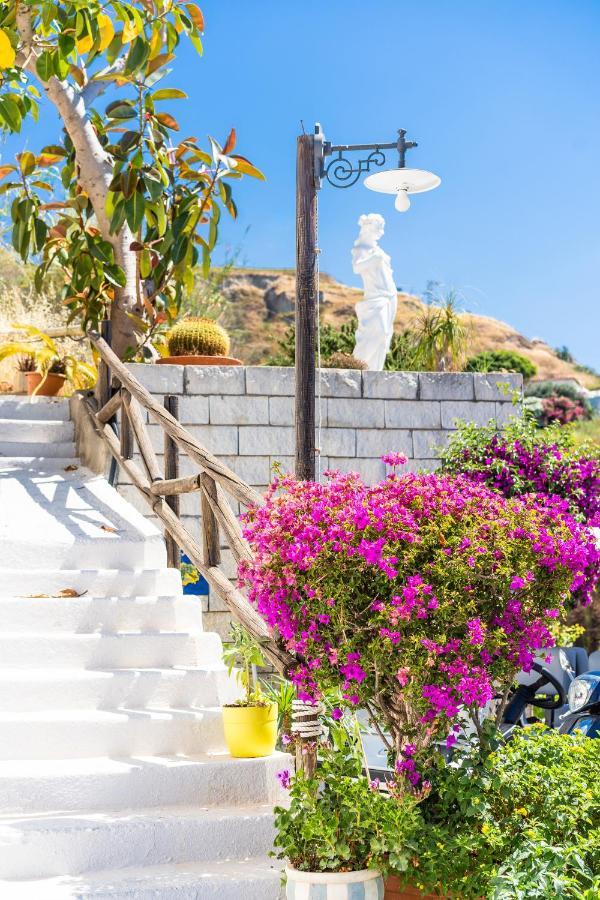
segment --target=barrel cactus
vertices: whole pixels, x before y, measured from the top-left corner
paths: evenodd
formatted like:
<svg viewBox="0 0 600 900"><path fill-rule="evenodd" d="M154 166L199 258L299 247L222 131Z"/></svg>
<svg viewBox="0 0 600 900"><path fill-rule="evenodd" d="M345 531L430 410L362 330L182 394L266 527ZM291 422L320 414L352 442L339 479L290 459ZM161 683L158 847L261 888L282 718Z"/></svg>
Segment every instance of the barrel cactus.
<svg viewBox="0 0 600 900"><path fill-rule="evenodd" d="M230 349L230 340L226 331L219 325L210 319L197 317L189 317L174 325L169 332L167 338L169 353L173 356L199 355L214 356L227 356Z"/></svg>

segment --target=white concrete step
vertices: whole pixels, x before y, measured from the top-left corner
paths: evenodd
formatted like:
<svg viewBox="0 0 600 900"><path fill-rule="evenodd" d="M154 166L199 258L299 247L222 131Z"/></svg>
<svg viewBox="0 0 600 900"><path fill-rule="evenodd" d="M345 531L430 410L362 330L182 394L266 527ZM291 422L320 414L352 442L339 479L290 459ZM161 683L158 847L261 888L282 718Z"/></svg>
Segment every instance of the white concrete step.
<svg viewBox="0 0 600 900"><path fill-rule="evenodd" d="M155 595L176 597L183 594L180 574L177 569L162 568L100 569L94 567L87 569L62 569L42 568L25 571L17 566L15 560L15 567L0 568L0 596L8 598L34 598L40 601L55 596L59 596L61 591L74 591L78 594L88 594L93 597L118 596L120 599ZM39 598L34 595L47 595Z"/></svg>
<svg viewBox="0 0 600 900"><path fill-rule="evenodd" d="M222 645L217 633L199 632L194 636L186 632L122 632L118 634L60 634L0 633L0 669L29 669L43 666L49 669L79 668L88 669L119 668L164 668L220 664Z"/></svg>
<svg viewBox="0 0 600 900"><path fill-rule="evenodd" d="M0 870L6 879L45 878L68 872L72 876L107 868L120 869L144 865L149 866L257 856L272 843L274 835L272 806L260 805L229 807L173 806L150 809L132 809L116 811L47 814L28 817L0 816Z"/></svg>
<svg viewBox="0 0 600 900"><path fill-rule="evenodd" d="M100 709L115 710L122 708L181 708L222 705L234 702L239 696L240 690L235 677L230 676L223 664L192 668L131 668L96 670L58 669L0 669L0 709L5 712Z"/></svg>
<svg viewBox="0 0 600 900"><path fill-rule="evenodd" d="M280 864L264 857L239 860L232 859L215 862L174 864L97 872L83 876L66 876L36 881L0 881L0 895L7 900L283 900L285 892L280 883Z"/></svg>
<svg viewBox="0 0 600 900"><path fill-rule="evenodd" d="M28 569L113 568L159 568L167 563L163 537L156 527L134 509L102 478L81 467L73 471L58 470L41 472L33 466L20 469L10 467L4 472L0 459L0 505L12 513L0 518L0 567Z"/></svg>
<svg viewBox="0 0 600 900"><path fill-rule="evenodd" d="M0 418L31 420L40 420L67 421L70 417L68 399L39 397L33 398L17 397L11 398L3 396L0 400Z"/></svg>
<svg viewBox="0 0 600 900"><path fill-rule="evenodd" d="M287 754L277 753L262 759L233 759L225 753L188 756L141 756L109 759L105 757L61 760L6 760L0 766L0 814L28 814L42 812L116 809L124 805L131 809L193 803L230 805L283 802L287 794L282 790L276 777L277 772L290 768L291 762Z"/></svg>
<svg viewBox="0 0 600 900"><path fill-rule="evenodd" d="M74 427L72 421L47 420L37 419L27 420L20 418L11 419L5 418L0 418L0 441L7 442L52 444L59 443L72 443L74 439Z"/></svg>
<svg viewBox="0 0 600 900"><path fill-rule="evenodd" d="M0 760L35 760L91 758L101 756L118 757L142 755L156 756L177 754L192 755L200 753L223 752L225 748L221 710L219 706L193 709L121 709L116 711L80 710L16 713L0 713Z"/></svg>
<svg viewBox="0 0 600 900"><path fill-rule="evenodd" d="M0 440L0 457L5 457L9 459L24 458L29 458L33 457L38 458L75 457L76 450L74 442L68 441L63 441L54 444L46 442L12 441Z"/></svg>
<svg viewBox="0 0 600 900"><path fill-rule="evenodd" d="M81 633L131 631L198 631L201 624L201 602L190 595L131 597L111 596L95 597L87 594L81 597L51 598L0 597L0 627L3 632L42 632Z"/></svg>

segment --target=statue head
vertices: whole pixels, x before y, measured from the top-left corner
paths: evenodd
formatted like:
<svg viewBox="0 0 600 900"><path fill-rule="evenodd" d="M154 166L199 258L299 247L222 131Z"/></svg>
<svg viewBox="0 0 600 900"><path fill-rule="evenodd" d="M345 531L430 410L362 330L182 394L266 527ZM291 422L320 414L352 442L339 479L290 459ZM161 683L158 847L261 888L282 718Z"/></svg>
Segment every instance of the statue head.
<svg viewBox="0 0 600 900"><path fill-rule="evenodd" d="M385 220L380 214L374 213L359 216L358 224L360 229L358 241L364 241L369 242L378 240L383 236L385 227Z"/></svg>

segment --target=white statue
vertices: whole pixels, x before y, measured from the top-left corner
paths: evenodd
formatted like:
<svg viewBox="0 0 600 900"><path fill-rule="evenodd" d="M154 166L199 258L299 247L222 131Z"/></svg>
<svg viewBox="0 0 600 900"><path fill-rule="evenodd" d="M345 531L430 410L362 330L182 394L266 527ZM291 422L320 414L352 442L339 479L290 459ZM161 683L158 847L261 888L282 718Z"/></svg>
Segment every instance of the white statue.
<svg viewBox="0 0 600 900"><path fill-rule="evenodd" d="M360 232L352 251L353 271L362 277L364 289L364 299L358 302L355 307L358 319L358 326L355 337L356 341L353 355L366 363L369 370L379 371L383 370L386 357L390 347L397 307L397 291L393 276L390 258L378 245L378 241L384 234L385 222L381 215L374 213L359 217Z"/></svg>

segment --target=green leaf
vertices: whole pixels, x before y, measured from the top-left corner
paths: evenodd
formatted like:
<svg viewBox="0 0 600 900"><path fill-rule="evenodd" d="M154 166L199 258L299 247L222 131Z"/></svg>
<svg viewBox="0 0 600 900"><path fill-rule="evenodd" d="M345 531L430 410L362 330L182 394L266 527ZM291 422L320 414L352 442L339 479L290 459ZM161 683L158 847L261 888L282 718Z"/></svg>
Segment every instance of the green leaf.
<svg viewBox="0 0 600 900"><path fill-rule="evenodd" d="M136 72L146 61L149 54L149 45L145 38L138 37L133 43L127 58L125 69L128 72Z"/></svg>
<svg viewBox="0 0 600 900"><path fill-rule="evenodd" d="M20 167L22 174L26 176L31 174L35 170L36 162L35 155L29 151L25 151L19 155L18 158Z"/></svg>
<svg viewBox="0 0 600 900"><path fill-rule="evenodd" d="M158 101L172 99L187 99L188 95L182 90L171 88L166 88L164 89L160 89L151 95L154 102Z"/></svg>
<svg viewBox="0 0 600 900"><path fill-rule="evenodd" d="M126 283L126 279L124 271L119 266L113 265L105 266L104 271L104 275L107 280L118 287L125 287Z"/></svg>
<svg viewBox="0 0 600 900"><path fill-rule="evenodd" d="M22 120L22 115L18 105L12 97L8 96L0 97L0 113L5 123L11 131L16 132L20 131Z"/></svg>
<svg viewBox="0 0 600 900"><path fill-rule="evenodd" d="M115 234L119 232L125 221L126 215L125 203L124 199L120 199L115 205L110 221L110 233Z"/></svg>
<svg viewBox="0 0 600 900"><path fill-rule="evenodd" d="M144 217L145 203L145 199L142 193L136 191L132 196L126 200L125 205L126 219L132 231L136 233L142 222Z"/></svg>
<svg viewBox="0 0 600 900"><path fill-rule="evenodd" d="M36 71L42 81L46 82L55 74L54 61L54 54L47 50L42 52L36 61Z"/></svg>
<svg viewBox="0 0 600 900"><path fill-rule="evenodd" d="M189 237L182 233L175 241L171 254L173 263L176 265L184 260L186 255L189 243Z"/></svg>
<svg viewBox="0 0 600 900"><path fill-rule="evenodd" d="M136 109L129 103L123 101L119 101L110 104L107 107L105 112L108 117L112 119L124 120L136 118L138 114Z"/></svg>

